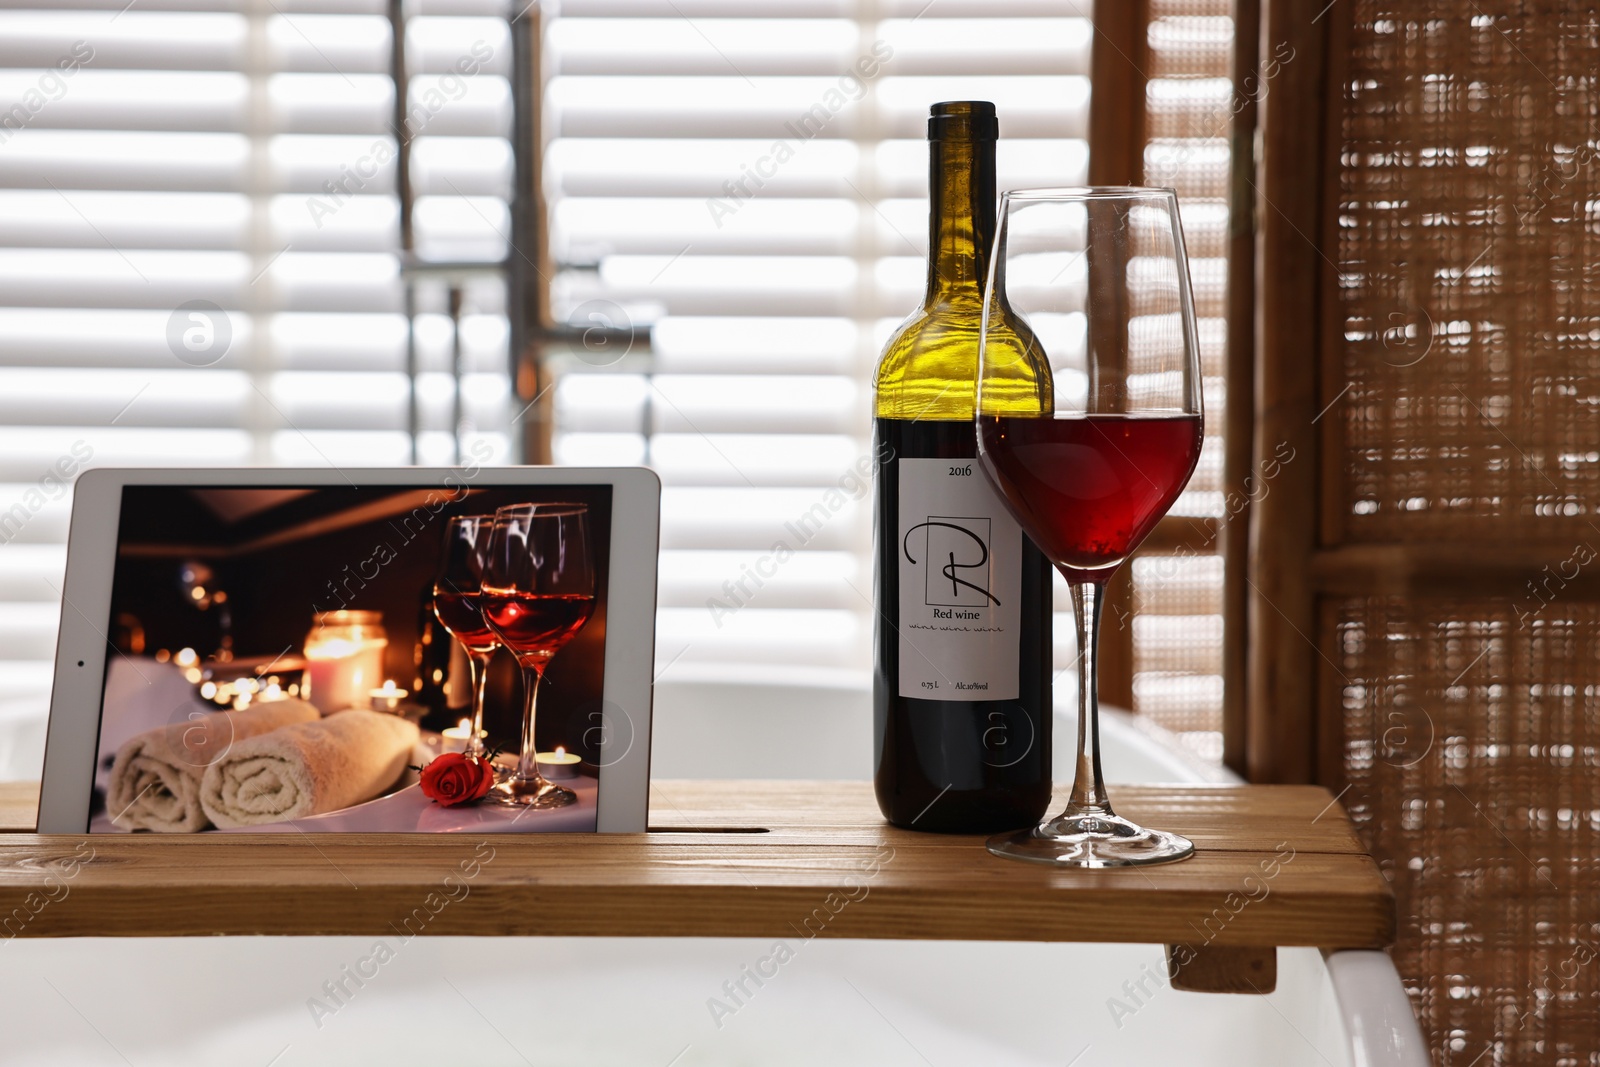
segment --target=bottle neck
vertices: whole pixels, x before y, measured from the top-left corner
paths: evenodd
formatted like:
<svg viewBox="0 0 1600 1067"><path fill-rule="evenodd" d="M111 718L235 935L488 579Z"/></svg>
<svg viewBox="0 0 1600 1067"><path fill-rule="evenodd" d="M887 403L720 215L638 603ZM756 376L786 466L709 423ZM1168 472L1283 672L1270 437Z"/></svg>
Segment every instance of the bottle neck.
<svg viewBox="0 0 1600 1067"><path fill-rule="evenodd" d="M928 270L925 305L929 307L954 298L979 298L985 281L994 236L996 192L994 140L930 140L930 220Z"/></svg>

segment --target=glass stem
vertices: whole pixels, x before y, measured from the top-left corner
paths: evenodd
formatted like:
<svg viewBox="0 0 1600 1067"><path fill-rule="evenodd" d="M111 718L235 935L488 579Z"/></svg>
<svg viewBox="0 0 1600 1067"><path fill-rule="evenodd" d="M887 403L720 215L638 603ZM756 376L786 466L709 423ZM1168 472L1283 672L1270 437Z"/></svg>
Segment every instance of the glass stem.
<svg viewBox="0 0 1600 1067"><path fill-rule="evenodd" d="M523 665L522 671L525 693L525 711L522 727L520 755L516 777L520 781L536 781L540 779L537 763L537 750L535 736L535 723L538 691L542 675L542 666Z"/></svg>
<svg viewBox="0 0 1600 1067"><path fill-rule="evenodd" d="M472 707L472 723L465 751L468 756L482 756L486 750L482 735L488 666L493 655L492 651L487 653L468 653L473 694Z"/></svg>
<svg viewBox="0 0 1600 1067"><path fill-rule="evenodd" d="M1097 648L1105 586L1103 582L1069 581L1079 649L1078 664L1078 737L1077 762L1068 812L1097 812L1109 814L1111 810L1102 776L1098 722L1097 677Z"/></svg>

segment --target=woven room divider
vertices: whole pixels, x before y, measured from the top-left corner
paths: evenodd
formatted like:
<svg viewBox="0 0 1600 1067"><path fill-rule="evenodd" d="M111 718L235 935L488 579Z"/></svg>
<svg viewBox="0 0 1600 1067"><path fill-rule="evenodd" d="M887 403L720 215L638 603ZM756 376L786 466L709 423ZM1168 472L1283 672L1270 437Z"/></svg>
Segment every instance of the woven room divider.
<svg viewBox="0 0 1600 1067"><path fill-rule="evenodd" d="M1600 1064L1600 83L1600 15L1593 5L1545 0L1335 0L1331 4L1265 0L1259 55L1290 55L1260 97L1261 151L1254 182L1258 264L1253 461L1292 451L1251 515L1248 696L1242 762L1255 781L1320 780L1337 790L1397 892L1401 931L1394 954L1439 1065Z"/></svg>

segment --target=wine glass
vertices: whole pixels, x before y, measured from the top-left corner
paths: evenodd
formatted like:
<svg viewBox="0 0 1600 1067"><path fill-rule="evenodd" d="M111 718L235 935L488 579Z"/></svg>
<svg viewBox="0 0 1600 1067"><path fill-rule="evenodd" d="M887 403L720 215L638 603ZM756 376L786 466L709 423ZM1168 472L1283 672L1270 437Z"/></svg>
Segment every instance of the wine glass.
<svg viewBox="0 0 1600 1067"><path fill-rule="evenodd" d="M569 805L577 800L575 793L543 778L537 766L535 724L538 691L544 670L557 652L588 622L595 605L595 582L591 559L587 505L570 503L516 504L498 509L494 517L482 589L483 616L502 643L515 656L522 671L525 699L519 760L515 771L492 788L489 797L502 804L542 809Z"/></svg>
<svg viewBox="0 0 1600 1067"><path fill-rule="evenodd" d="M486 750L482 737L485 688L489 663L500 644L499 638L483 618L480 601L482 580L493 524L493 515L468 515L451 518L448 522L433 590L432 603L434 614L442 626L462 645L470 664L472 691L472 722L465 752L467 756L482 757Z"/></svg>
<svg viewBox="0 0 1600 1067"><path fill-rule="evenodd" d="M1193 844L1179 835L1142 827L1114 813L1102 779L1097 716L1096 647L1106 582L1176 501L1198 461L1203 433L1198 337L1175 192L1168 189L1122 187L1010 191L1002 197L982 325L976 423L980 462L1022 527L1062 574L1071 589L1078 641L1078 757L1070 800L1062 813L1032 828L996 836L987 845L996 854L1068 867L1108 867L1173 861L1193 854Z"/></svg>

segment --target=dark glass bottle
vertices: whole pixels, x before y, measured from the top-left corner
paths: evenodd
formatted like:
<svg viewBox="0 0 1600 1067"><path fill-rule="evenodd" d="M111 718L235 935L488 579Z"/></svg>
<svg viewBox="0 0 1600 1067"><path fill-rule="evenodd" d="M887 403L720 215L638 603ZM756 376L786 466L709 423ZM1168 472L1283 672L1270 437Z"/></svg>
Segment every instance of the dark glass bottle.
<svg viewBox="0 0 1600 1067"><path fill-rule="evenodd" d="M411 686L414 701L425 706L435 722L445 721L438 716L446 710L447 699L444 684L449 677L452 637L438 621L432 607L433 589L431 581L421 592L417 619L418 637L413 652L414 671ZM451 719L445 725L455 725Z"/></svg>
<svg viewBox="0 0 1600 1067"><path fill-rule="evenodd" d="M1012 518L975 461L974 405L984 286L994 233L996 120L992 103L952 102L933 105L930 120L930 236L928 277L924 302L889 340L877 368L875 407L877 471L875 525L875 788L882 813L894 825L936 832L979 834L1037 823L1049 804L1051 789L1051 584L1049 564ZM1028 328L1001 308L1001 323L1026 348Z"/></svg>

